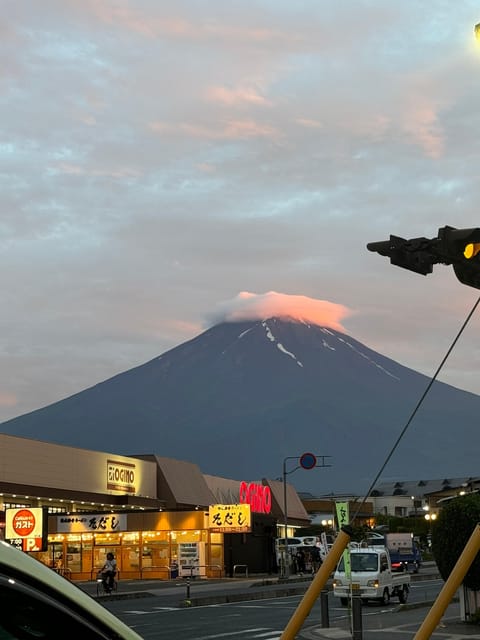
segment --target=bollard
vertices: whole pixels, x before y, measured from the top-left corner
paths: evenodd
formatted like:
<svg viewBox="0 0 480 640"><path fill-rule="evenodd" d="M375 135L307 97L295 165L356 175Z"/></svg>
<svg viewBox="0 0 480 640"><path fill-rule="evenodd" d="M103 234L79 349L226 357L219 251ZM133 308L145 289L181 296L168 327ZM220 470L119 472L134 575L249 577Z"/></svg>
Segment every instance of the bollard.
<svg viewBox="0 0 480 640"><path fill-rule="evenodd" d="M329 628L329 620L328 597L328 591L323 589L320 595L321 611L321 628Z"/></svg>
<svg viewBox="0 0 480 640"><path fill-rule="evenodd" d="M187 578L186 581L186 599L189 600L190 600L190 578Z"/></svg>
<svg viewBox="0 0 480 640"><path fill-rule="evenodd" d="M352 600L352 640L362 640L363 636L362 623L362 604L361 597L357 595L353 595Z"/></svg>

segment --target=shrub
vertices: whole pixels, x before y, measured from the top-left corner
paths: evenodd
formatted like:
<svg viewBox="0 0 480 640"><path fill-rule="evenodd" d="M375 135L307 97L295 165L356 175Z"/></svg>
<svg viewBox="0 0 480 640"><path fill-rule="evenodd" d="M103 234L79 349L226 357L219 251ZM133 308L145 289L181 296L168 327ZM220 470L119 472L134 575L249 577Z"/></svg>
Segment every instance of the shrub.
<svg viewBox="0 0 480 640"><path fill-rule="evenodd" d="M440 512L438 518L432 527L432 550L439 572L443 579L447 580L459 557L463 551L475 527L480 521L480 495L472 493L453 499L444 506ZM477 554L462 583L468 588L475 591L480 590L480 554Z"/></svg>

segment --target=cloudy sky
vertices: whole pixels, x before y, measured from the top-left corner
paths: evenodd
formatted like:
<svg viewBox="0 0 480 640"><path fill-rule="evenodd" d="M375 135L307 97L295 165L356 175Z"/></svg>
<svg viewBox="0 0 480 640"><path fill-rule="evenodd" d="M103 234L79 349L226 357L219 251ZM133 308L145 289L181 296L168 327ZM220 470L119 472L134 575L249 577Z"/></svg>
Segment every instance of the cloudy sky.
<svg viewBox="0 0 480 640"><path fill-rule="evenodd" d="M480 21L480 7L475 1L303 0L175 0L3 0L0 21L0 242L2 303L0 317L0 421L52 403L146 361L199 334L216 318L266 299L282 304L301 299L313 312L336 310L335 320L354 338L411 368L433 375L480 293L459 283L451 268L439 264L427 278L390 265L389 260L366 250L367 242L389 239L389 235L436 237L439 227L480 227L480 49L475 47L474 25ZM480 394L480 311L475 313L442 371L440 379Z"/></svg>

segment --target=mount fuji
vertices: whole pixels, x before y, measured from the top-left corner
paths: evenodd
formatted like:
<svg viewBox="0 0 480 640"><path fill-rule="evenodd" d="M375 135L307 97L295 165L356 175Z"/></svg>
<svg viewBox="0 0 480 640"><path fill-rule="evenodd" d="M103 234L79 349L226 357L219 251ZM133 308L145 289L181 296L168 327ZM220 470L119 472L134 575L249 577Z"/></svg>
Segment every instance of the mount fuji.
<svg viewBox="0 0 480 640"><path fill-rule="evenodd" d="M58 402L0 424L0 432L84 448L127 455L150 453L197 463L202 472L239 480L281 477L284 460L290 482L299 490L321 495L344 492L359 495L368 488L388 456L431 379L376 352L340 330L275 315L270 318L221 323L144 364L124 372ZM387 465L380 480L445 478L478 475L478 417L480 413L480 396L435 381ZM306 451L314 454L328 466L306 470L299 468L298 459Z"/></svg>

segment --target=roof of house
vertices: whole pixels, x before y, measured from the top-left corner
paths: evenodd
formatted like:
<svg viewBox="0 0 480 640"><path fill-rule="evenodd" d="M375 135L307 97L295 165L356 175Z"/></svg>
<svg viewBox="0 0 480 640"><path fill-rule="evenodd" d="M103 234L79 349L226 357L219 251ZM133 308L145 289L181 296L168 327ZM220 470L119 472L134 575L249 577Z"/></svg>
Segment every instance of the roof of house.
<svg viewBox="0 0 480 640"><path fill-rule="evenodd" d="M447 492L454 489L465 488L472 490L480 484L480 477L462 477L460 478L445 478L425 480L405 481L396 481L381 483L377 485L370 495L373 497L383 497L403 495L413 497L420 497L435 493Z"/></svg>

